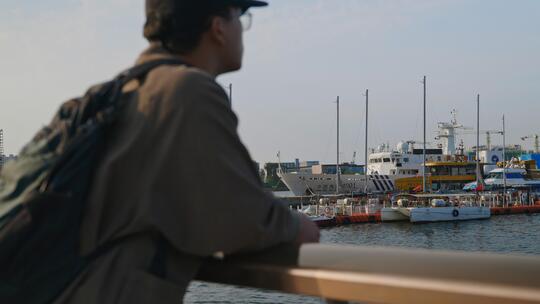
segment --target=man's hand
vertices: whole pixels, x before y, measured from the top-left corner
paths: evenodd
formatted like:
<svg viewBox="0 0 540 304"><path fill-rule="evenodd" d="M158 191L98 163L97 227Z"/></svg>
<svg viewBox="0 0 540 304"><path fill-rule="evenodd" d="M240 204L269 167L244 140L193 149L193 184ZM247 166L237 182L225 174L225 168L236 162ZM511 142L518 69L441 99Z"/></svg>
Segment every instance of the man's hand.
<svg viewBox="0 0 540 304"><path fill-rule="evenodd" d="M296 243L300 244L305 243L318 243L320 235L319 230L316 224L305 215L301 213L299 217L300 219L300 227L298 235L296 241Z"/></svg>

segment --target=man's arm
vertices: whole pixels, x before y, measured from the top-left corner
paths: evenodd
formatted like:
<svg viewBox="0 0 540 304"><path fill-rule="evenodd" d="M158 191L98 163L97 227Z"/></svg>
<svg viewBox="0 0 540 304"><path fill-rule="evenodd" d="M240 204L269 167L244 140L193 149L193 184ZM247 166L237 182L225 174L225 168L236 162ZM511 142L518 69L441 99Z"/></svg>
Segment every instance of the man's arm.
<svg viewBox="0 0 540 304"><path fill-rule="evenodd" d="M230 108L226 95L222 88L209 77L201 73L193 73L179 86L177 96L170 102L181 102L183 108L173 120L177 138L167 158L171 160L167 168L163 168L167 176L178 176L179 180L167 182L170 187L176 187L174 192L178 193L177 201L184 213L180 217L179 229L183 229L176 244L185 252L201 255L209 255L218 251L229 253L260 250L285 242L309 242L318 241L318 230L314 224L304 216L289 210L287 206L264 191L249 154L237 135L237 118Z"/></svg>

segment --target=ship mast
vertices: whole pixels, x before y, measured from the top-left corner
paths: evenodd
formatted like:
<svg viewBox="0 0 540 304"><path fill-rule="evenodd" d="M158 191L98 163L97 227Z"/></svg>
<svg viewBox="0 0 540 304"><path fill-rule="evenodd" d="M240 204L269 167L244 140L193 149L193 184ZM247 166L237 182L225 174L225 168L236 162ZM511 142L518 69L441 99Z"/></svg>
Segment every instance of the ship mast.
<svg viewBox="0 0 540 304"><path fill-rule="evenodd" d="M506 138L505 122L505 118L504 113L502 118L503 128L503 175L503 206L505 206L506 200L506 188L507 184L506 177L506 143L505 136Z"/></svg>
<svg viewBox="0 0 540 304"><path fill-rule="evenodd" d="M480 168L479 147L480 146L479 142L480 130L480 94L478 94L477 97L477 124L476 145L476 182L477 190L480 184L480 173L481 175Z"/></svg>
<svg viewBox="0 0 540 304"><path fill-rule="evenodd" d="M423 171L423 192L426 193L426 76L424 76L422 81L423 85L423 113L424 111L423 120Z"/></svg>
<svg viewBox="0 0 540 304"><path fill-rule="evenodd" d="M337 147L336 160L336 194L339 194L340 182L340 177L339 158L339 102L340 100L338 95L337 98L336 102L337 108L337 142L336 149Z"/></svg>
<svg viewBox="0 0 540 304"><path fill-rule="evenodd" d="M369 95L369 91L370 90L366 89L365 96L366 97L365 102L366 109L365 134L365 147L364 168L364 193L366 193L367 195L368 187L368 178L367 174L368 162L368 116Z"/></svg>

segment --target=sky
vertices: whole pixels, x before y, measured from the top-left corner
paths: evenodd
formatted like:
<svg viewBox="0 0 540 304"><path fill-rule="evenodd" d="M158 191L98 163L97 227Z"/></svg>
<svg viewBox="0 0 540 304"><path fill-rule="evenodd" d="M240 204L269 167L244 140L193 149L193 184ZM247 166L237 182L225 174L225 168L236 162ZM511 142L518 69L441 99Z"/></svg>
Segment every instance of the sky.
<svg viewBox="0 0 540 304"><path fill-rule="evenodd" d="M540 132L540 1L531 0L270 0L269 8L253 9L253 28L244 33L245 49L244 66L241 71L220 76L217 81L225 87L233 83L233 108L240 118L239 134L257 162L276 161L276 154L280 150L282 162L295 159L336 162L336 97L340 95L340 160L351 161L355 150L358 163L364 159L365 90L369 88L369 148L386 142L393 146L401 140L422 140L422 76L427 75L427 141L434 143L437 122L450 121L452 109L456 109L458 121L468 127L476 127L476 94L481 96L481 130L498 130L502 128L502 115L506 115L508 143L521 144L532 150L532 140L522 141L520 137ZM4 130L5 152L16 154L40 127L48 123L61 102L84 93L89 86L109 79L132 64L147 44L142 35L144 0L1 0L0 8L0 128ZM475 143L474 135L464 134L459 137L469 146ZM502 141L501 136L493 136L494 145Z"/></svg>

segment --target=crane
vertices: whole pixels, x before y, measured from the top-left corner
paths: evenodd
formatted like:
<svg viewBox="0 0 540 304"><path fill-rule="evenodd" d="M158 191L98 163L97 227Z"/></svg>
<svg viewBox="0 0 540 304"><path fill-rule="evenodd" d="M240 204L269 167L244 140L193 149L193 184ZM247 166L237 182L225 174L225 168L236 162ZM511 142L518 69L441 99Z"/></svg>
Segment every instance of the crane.
<svg viewBox="0 0 540 304"><path fill-rule="evenodd" d="M480 130L479 134L485 134L486 136L486 145L488 150L491 150L491 135L496 134L498 134L503 135L503 131L497 130ZM473 131L469 132L463 132L457 134L459 135L476 135L476 131L472 132Z"/></svg>
<svg viewBox="0 0 540 304"><path fill-rule="evenodd" d="M531 138L534 138L534 152L536 153L540 153L540 148L539 135L537 134L532 134L534 135L529 135L521 137L521 140L524 141Z"/></svg>
<svg viewBox="0 0 540 304"><path fill-rule="evenodd" d="M486 143L488 150L491 150L491 135L494 134L498 134L503 135L503 131L497 130L484 130L486 131L481 131L481 133L486 134Z"/></svg>

